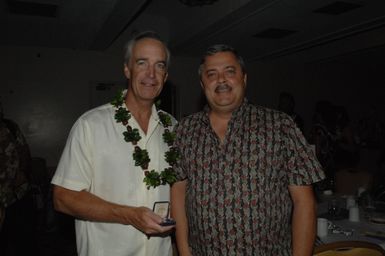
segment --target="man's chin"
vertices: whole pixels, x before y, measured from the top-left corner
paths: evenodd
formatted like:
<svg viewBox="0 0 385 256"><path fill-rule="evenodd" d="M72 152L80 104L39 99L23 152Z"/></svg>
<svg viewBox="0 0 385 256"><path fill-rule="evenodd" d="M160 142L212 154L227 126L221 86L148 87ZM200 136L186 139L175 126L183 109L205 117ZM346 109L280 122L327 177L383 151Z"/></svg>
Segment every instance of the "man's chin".
<svg viewBox="0 0 385 256"><path fill-rule="evenodd" d="M141 99L147 101L153 101L160 95L157 93L147 93L149 94L145 94L141 95Z"/></svg>
<svg viewBox="0 0 385 256"><path fill-rule="evenodd" d="M235 104L234 102L226 104L222 103L218 104L219 103L210 104L211 109L223 112L231 112L238 108L239 104Z"/></svg>

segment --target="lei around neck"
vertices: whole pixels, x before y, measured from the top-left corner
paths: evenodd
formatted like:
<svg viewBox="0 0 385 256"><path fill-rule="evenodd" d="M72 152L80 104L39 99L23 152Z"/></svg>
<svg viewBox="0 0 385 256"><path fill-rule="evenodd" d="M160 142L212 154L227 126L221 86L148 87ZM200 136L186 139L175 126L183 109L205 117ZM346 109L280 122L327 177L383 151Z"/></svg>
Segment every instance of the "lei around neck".
<svg viewBox="0 0 385 256"><path fill-rule="evenodd" d="M169 129L172 125L172 121L171 116L157 109L157 112L161 123L164 128L164 131L162 136L163 140L168 146L168 151L165 152L165 160L170 166L161 171L160 173L154 170L149 171L148 168L150 160L147 149L142 149L137 145L141 138L138 128L132 128L128 123L128 121L131 117L131 113L125 108L123 106L125 99L122 90L111 103L115 108L115 119L117 123L122 123L122 125L126 127L126 131L123 132L123 138L127 143L131 143L134 147L134 151L132 156L136 166L140 166L144 172L145 176L143 180L147 187L147 189L154 188L161 185L172 184L176 181L176 174L171 166L176 163L177 159L179 159L179 154L177 150L173 145L175 138L175 132L170 131Z"/></svg>

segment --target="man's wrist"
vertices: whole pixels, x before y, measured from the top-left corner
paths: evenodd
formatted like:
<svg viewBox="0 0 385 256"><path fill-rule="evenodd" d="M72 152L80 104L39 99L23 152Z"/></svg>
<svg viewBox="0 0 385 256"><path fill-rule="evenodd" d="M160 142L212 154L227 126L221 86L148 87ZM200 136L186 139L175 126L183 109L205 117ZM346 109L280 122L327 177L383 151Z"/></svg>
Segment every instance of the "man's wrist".
<svg viewBox="0 0 385 256"><path fill-rule="evenodd" d="M119 223L126 225L132 225L132 219L133 211L135 207L127 206L117 205L113 207L112 210L114 217L117 221Z"/></svg>

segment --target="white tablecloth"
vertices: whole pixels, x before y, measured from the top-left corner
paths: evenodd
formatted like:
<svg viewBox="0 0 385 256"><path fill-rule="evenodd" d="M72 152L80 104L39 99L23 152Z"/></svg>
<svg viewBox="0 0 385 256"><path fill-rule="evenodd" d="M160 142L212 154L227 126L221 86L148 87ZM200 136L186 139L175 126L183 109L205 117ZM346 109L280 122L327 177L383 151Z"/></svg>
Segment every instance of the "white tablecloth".
<svg viewBox="0 0 385 256"><path fill-rule="evenodd" d="M364 217L362 213L362 209L360 209L360 222L352 222L347 219L337 220L329 220L335 225L339 227L343 230L351 230L353 231L351 235L347 236L344 234L334 234L330 228L328 235L320 238L323 243L329 243L339 241L355 240L360 241L365 241L377 244L381 246L381 247L385 249L385 238L376 238L365 235L366 232L371 232L373 233L380 232L385 235L385 224L381 224L373 223L369 221ZM318 210L319 216L327 210L327 203L325 202L319 205Z"/></svg>
<svg viewBox="0 0 385 256"><path fill-rule="evenodd" d="M325 237L321 238L322 242L327 243L338 241L345 241L350 240L365 241L377 244L381 246L381 247L385 249L385 238L381 239L367 236L366 237L365 232L374 232L374 233L379 231L385 234L385 224L379 224L369 223L364 221L358 222L351 222L348 220L340 220L336 221L332 221L333 224L340 227L344 230L353 230L352 234L351 236L347 236L343 234L333 234L331 230L329 230L329 234Z"/></svg>

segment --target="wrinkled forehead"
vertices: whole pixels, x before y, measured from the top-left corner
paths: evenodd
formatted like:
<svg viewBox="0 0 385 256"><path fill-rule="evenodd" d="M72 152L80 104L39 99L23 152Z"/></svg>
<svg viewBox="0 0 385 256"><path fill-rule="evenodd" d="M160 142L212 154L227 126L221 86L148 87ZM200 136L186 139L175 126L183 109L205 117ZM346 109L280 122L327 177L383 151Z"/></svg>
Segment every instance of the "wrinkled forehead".
<svg viewBox="0 0 385 256"><path fill-rule="evenodd" d="M137 58L155 58L160 61L167 61L167 51L165 46L161 41L151 38L144 38L139 40L133 45L132 52L132 56L134 59Z"/></svg>
<svg viewBox="0 0 385 256"><path fill-rule="evenodd" d="M230 67L238 68L240 69L241 67L235 55L231 52L219 52L212 55L205 56L205 60L202 66L204 70L211 69L222 69Z"/></svg>

